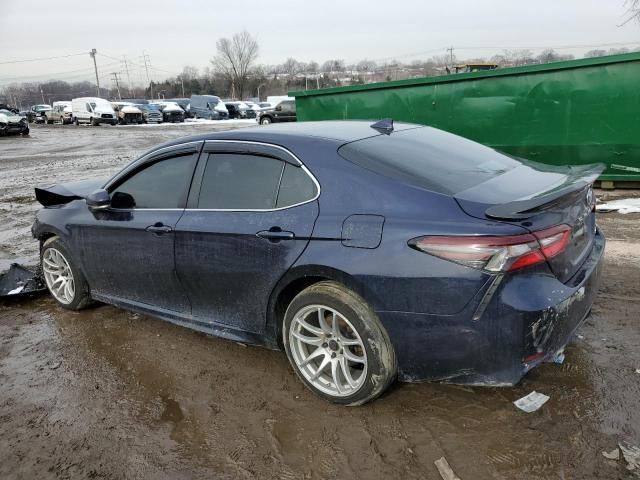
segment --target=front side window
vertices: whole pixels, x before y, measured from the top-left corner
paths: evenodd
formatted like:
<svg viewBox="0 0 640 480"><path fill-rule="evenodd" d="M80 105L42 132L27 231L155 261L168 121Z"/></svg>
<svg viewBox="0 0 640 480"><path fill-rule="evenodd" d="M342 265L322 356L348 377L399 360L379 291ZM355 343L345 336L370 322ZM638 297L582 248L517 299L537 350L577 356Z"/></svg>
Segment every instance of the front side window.
<svg viewBox="0 0 640 480"><path fill-rule="evenodd" d="M197 158L196 154L188 154L161 160L138 171L117 186L112 192L112 199L119 199L122 205L112 205L116 208L148 208L152 209L183 208L185 204L188 191ZM132 200L133 205L129 204Z"/></svg>
<svg viewBox="0 0 640 480"><path fill-rule="evenodd" d="M285 162L269 157L245 154L217 153L209 154L199 197L198 208L205 209L254 210L272 209L275 207L278 187Z"/></svg>

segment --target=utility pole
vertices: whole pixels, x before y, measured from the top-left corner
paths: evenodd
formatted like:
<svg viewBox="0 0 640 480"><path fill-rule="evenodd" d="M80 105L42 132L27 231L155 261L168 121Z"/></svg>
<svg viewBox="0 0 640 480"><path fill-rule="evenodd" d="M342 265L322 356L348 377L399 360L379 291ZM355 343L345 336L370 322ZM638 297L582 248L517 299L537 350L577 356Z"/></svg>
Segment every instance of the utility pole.
<svg viewBox="0 0 640 480"><path fill-rule="evenodd" d="M126 56L123 55L123 60L129 88L130 97L133 98L134 96L129 70Z"/></svg>
<svg viewBox="0 0 640 480"><path fill-rule="evenodd" d="M96 60L95 56L96 56L97 51L94 47L89 54L93 60L96 78L97 92L97 96L100 97L100 88L98 72Z"/></svg>
<svg viewBox="0 0 640 480"><path fill-rule="evenodd" d="M113 77L113 79L115 82L119 100L122 100L120 89L119 85L118 74L117 72L112 72L111 74Z"/></svg>
<svg viewBox="0 0 640 480"><path fill-rule="evenodd" d="M185 95L185 91L184 86L183 77L182 75L179 77L180 79L182 91L182 96L184 99Z"/></svg>
<svg viewBox="0 0 640 480"><path fill-rule="evenodd" d="M42 88L42 86L39 86L43 104L47 103L45 101L45 99L44 94Z"/></svg>
<svg viewBox="0 0 640 480"><path fill-rule="evenodd" d="M451 47L445 50L450 53L450 63L453 70L453 60L454 56L453 53L454 49L455 48Z"/></svg>
<svg viewBox="0 0 640 480"><path fill-rule="evenodd" d="M154 98L153 91L153 83L149 74L150 63L150 59L148 54L147 54L143 50L143 60L146 72L147 78L149 82L150 86L150 94L152 100Z"/></svg>

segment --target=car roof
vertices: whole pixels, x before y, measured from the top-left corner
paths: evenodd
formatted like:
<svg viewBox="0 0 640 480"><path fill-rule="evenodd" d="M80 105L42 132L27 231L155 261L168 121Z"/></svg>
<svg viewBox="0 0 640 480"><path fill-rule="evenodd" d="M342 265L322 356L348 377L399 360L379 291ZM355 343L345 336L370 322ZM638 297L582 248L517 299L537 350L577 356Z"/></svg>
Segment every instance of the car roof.
<svg viewBox="0 0 640 480"><path fill-rule="evenodd" d="M303 138L318 138L332 141L341 144L343 144L366 138L383 134L371 127L376 121L344 120L346 121L290 122L265 126L257 126L231 130L219 131L176 139L157 146L146 153L151 153L157 150L189 142L224 139L230 140L268 142L279 145L286 146L292 140ZM421 125L396 122L394 126L394 131L425 127Z"/></svg>

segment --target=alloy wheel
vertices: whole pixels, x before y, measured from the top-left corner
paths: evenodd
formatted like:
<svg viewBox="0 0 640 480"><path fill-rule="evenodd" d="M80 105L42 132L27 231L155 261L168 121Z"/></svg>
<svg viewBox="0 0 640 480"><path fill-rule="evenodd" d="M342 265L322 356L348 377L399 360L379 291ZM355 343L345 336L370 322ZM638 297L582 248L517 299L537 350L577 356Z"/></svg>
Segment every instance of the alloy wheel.
<svg viewBox="0 0 640 480"><path fill-rule="evenodd" d="M42 267L47 286L52 295L60 302L64 304L68 304L72 303L75 297L75 284L73 274L68 262L61 252L54 248L48 248L43 252Z"/></svg>
<svg viewBox="0 0 640 480"><path fill-rule="evenodd" d="M343 397L351 395L358 391L364 383L367 375L367 353L361 338L352 323L338 311L325 305L308 305L299 310L293 318L289 332L289 343L294 361L302 376L317 389L331 396Z"/></svg>

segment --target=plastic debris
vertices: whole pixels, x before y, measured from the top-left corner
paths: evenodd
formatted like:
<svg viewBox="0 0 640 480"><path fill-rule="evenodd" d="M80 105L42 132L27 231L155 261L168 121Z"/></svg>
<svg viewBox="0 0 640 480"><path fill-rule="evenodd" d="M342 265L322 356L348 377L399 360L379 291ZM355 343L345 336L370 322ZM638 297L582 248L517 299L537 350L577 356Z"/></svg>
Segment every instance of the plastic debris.
<svg viewBox="0 0 640 480"><path fill-rule="evenodd" d="M444 456L434 462L443 480L461 480L453 471Z"/></svg>
<svg viewBox="0 0 640 480"><path fill-rule="evenodd" d="M635 372L636 374L640 374L640 367L639 369L635 369Z"/></svg>
<svg viewBox="0 0 640 480"><path fill-rule="evenodd" d="M8 292L7 295L14 295L19 293L24 289L24 285L22 285Z"/></svg>
<svg viewBox="0 0 640 480"><path fill-rule="evenodd" d="M620 456L620 452L619 448L616 448L610 452L608 452L602 451L602 455L606 458L610 460L618 460Z"/></svg>
<svg viewBox="0 0 640 480"><path fill-rule="evenodd" d="M0 298L5 297L12 297L24 295L45 290L44 284L39 274L15 263L10 266L9 270L0 275Z"/></svg>
<svg viewBox="0 0 640 480"><path fill-rule="evenodd" d="M604 213L609 212L616 211L622 214L635 213L640 213L640 198L634 198L630 199L624 199L616 200L596 205L596 211Z"/></svg>
<svg viewBox="0 0 640 480"><path fill-rule="evenodd" d="M548 401L550 397L541 393L535 392L537 391L532 391L531 393L513 402L516 407L523 411L527 413L531 413L537 410L544 404Z"/></svg>
<svg viewBox="0 0 640 480"><path fill-rule="evenodd" d="M49 366L50 367L48 368L53 370L59 368L61 366L61 362L57 362Z"/></svg>
<svg viewBox="0 0 640 480"><path fill-rule="evenodd" d="M559 352L551 359L552 363L559 364L563 364L565 359L565 355L564 352Z"/></svg>
<svg viewBox="0 0 640 480"><path fill-rule="evenodd" d="M619 443L619 447L622 454L624 458L627 463L627 470L635 470L640 468L640 447L632 445L625 443Z"/></svg>

